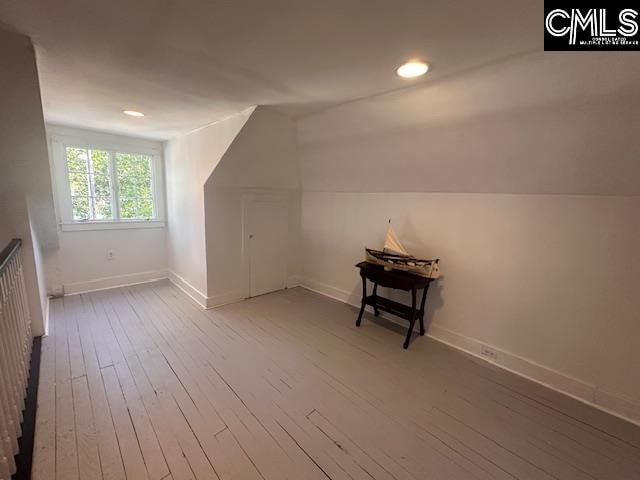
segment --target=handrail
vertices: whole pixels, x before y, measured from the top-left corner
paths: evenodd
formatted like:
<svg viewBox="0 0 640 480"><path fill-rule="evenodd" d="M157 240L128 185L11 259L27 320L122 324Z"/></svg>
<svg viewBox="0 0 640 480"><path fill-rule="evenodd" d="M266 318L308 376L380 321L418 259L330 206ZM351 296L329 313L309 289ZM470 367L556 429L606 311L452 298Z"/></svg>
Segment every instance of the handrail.
<svg viewBox="0 0 640 480"><path fill-rule="evenodd" d="M0 275L3 273L12 257L13 257L20 247L22 243L22 239L14 238L9 243L0 253Z"/></svg>

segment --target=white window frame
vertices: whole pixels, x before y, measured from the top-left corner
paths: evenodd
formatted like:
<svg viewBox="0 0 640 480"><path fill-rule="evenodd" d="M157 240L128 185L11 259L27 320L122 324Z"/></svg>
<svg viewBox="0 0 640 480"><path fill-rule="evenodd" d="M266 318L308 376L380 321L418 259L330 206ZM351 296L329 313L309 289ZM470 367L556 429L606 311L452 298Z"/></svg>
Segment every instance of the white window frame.
<svg viewBox="0 0 640 480"><path fill-rule="evenodd" d="M153 141L57 126L47 126L50 139L50 150L54 180L56 187L57 207L59 215L60 230L67 231L96 230L138 228L162 228L166 226L164 184L164 174L162 156L162 144ZM155 218L147 220L141 219L87 220L78 221L73 219L73 214L67 166L66 147L74 147L110 151L110 165L114 166L114 153L144 154L151 157L152 169L152 190ZM117 192L117 183L112 183L112 191L116 192L115 198L112 194L112 203L118 201ZM115 172L111 172L111 181L116 182ZM114 215L117 210L113 209Z"/></svg>

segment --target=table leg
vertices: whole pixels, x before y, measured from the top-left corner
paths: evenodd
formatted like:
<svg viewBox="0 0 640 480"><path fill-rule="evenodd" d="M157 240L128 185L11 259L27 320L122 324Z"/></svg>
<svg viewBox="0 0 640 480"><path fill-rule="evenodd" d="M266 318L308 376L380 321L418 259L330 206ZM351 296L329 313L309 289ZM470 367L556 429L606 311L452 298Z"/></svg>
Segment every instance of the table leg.
<svg viewBox="0 0 640 480"><path fill-rule="evenodd" d="M374 283L373 293L374 301L374 314L376 317L379 316L379 310L377 306L377 292L378 284L376 283Z"/></svg>
<svg viewBox="0 0 640 480"><path fill-rule="evenodd" d="M356 326L359 327L361 324L361 322L366 305L367 290L366 283L366 278L362 275L361 274L363 289L363 294L361 302L361 307L358 318L356 322Z"/></svg>
<svg viewBox="0 0 640 480"><path fill-rule="evenodd" d="M410 325L408 330L406 339L403 345L403 348L406 349L408 348L411 337L415 323L416 319L416 290L414 287L411 292L412 300L412 307L410 315Z"/></svg>
<svg viewBox="0 0 640 480"><path fill-rule="evenodd" d="M422 301L421 299L420 316L420 336L424 336L426 332L425 330L424 323L425 306L427 294L429 287L430 283L429 281L423 290Z"/></svg>

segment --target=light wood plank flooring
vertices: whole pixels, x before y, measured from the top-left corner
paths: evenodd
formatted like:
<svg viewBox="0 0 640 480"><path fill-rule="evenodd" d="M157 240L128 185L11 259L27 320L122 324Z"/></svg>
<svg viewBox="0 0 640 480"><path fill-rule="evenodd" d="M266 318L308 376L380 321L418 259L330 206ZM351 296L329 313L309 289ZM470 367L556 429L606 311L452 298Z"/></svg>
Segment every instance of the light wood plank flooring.
<svg viewBox="0 0 640 480"><path fill-rule="evenodd" d="M356 312L350 307L297 287L206 312L166 281L156 283L72 296L52 301L50 335L43 340L33 479L38 480L117 480L256 479L267 480L336 479L379 480L466 479L640 479L640 429L424 337L415 338L408 352L401 348L404 333L391 324L366 317L360 330L354 327Z"/></svg>

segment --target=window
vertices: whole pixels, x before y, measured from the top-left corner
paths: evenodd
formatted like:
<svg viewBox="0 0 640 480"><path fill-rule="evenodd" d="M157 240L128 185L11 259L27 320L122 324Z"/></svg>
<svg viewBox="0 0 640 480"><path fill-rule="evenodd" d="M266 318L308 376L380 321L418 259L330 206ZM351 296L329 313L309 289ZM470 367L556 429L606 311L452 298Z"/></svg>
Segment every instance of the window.
<svg viewBox="0 0 640 480"><path fill-rule="evenodd" d="M129 138L127 144L120 145L112 138L107 142L104 138L86 139L76 136L52 136L52 148L54 159L54 165L58 186L58 201L63 230L70 230L100 228L127 228L163 225L161 166L159 159L159 146L154 149L146 145L134 145ZM98 137L112 137L104 134Z"/></svg>
<svg viewBox="0 0 640 480"><path fill-rule="evenodd" d="M116 179L119 189L119 210L121 218L132 219L149 219L154 218L154 211L152 191L152 179L151 158L146 155L141 155L122 153L115 153Z"/></svg>
<svg viewBox="0 0 640 480"><path fill-rule="evenodd" d="M85 149L74 147L66 147L67 171L70 191L73 217L73 221L100 220L112 220L114 211L112 203L115 196L112 191L110 152L102 150Z"/></svg>
<svg viewBox="0 0 640 480"><path fill-rule="evenodd" d="M66 162L73 216L73 221L99 221L120 219L131 220L150 220L155 218L153 196L152 159L149 155L107 151L96 149L67 146L65 150Z"/></svg>

